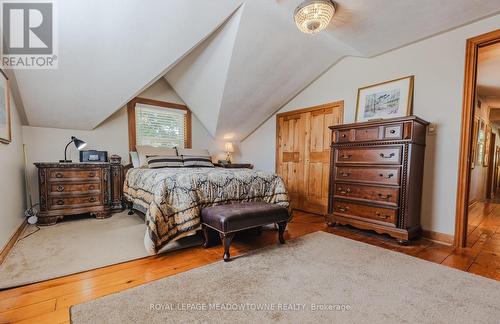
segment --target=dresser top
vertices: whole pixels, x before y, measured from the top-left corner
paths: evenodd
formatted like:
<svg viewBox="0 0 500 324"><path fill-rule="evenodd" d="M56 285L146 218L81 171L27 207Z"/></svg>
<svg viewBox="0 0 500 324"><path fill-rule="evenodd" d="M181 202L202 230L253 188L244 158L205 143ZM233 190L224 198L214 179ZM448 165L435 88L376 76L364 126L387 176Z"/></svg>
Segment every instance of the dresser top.
<svg viewBox="0 0 500 324"><path fill-rule="evenodd" d="M363 122L344 124L337 125L328 127L331 129L337 129L348 128L368 126L375 126L394 123L410 121L416 122L427 126L430 123L416 116L411 115L413 116L408 116L395 118L385 119L380 119Z"/></svg>
<svg viewBox="0 0 500 324"><path fill-rule="evenodd" d="M110 163L108 162L71 162L67 163L57 162L38 162L33 164L39 168L87 168L106 167L110 165Z"/></svg>

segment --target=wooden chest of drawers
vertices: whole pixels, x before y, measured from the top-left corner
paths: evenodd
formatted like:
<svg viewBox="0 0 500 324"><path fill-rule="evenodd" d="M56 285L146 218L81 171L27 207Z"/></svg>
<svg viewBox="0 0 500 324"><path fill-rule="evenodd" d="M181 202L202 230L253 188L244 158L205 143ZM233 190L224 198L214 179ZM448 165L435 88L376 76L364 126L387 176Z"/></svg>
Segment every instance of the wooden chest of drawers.
<svg viewBox="0 0 500 324"><path fill-rule="evenodd" d="M341 125L330 127L332 134L329 197L327 221L331 224L347 224L357 227L391 235L404 243L420 234L420 211L426 131L428 123L414 116L407 117Z"/></svg>
<svg viewBox="0 0 500 324"><path fill-rule="evenodd" d="M52 225L65 216L70 215L89 213L98 218L108 218L111 212L123 210L121 187L123 182L121 159L117 155L111 163L34 163L38 169L40 211L38 225Z"/></svg>

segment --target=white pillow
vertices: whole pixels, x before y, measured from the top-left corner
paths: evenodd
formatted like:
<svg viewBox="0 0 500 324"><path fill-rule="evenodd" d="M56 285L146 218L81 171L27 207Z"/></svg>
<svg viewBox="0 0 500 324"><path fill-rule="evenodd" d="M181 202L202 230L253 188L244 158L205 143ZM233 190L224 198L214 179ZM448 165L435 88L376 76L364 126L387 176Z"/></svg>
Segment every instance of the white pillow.
<svg viewBox="0 0 500 324"><path fill-rule="evenodd" d="M157 155L166 156L177 156L177 153L175 148L168 148L156 147L145 145L137 145L136 148L139 158L139 166L141 167L147 165L147 156L159 156Z"/></svg>
<svg viewBox="0 0 500 324"><path fill-rule="evenodd" d="M133 168L138 168L140 167L139 156L137 152L130 152L131 164L132 162Z"/></svg>
<svg viewBox="0 0 500 324"><path fill-rule="evenodd" d="M178 149L178 153L181 157L181 155L198 156L210 156L210 154L208 150L206 149Z"/></svg>

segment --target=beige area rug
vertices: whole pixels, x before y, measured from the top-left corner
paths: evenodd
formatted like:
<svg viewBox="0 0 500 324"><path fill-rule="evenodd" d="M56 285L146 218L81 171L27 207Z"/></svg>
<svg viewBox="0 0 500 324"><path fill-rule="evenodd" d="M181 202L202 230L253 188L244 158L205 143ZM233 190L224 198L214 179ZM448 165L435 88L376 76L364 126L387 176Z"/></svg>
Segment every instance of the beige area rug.
<svg viewBox="0 0 500 324"><path fill-rule="evenodd" d="M145 223L139 215L127 215L126 211L105 219L88 218L64 221L52 226L40 227L39 231L17 242L14 248L0 267L0 289L46 280L149 256L144 247ZM197 236L190 236L171 243L164 248L165 252L200 244L203 240ZM37 229L33 226L29 226L20 237L23 237Z"/></svg>
<svg viewBox="0 0 500 324"><path fill-rule="evenodd" d="M71 323L268 323L272 322L297 323L498 323L500 316L500 283L495 281L405 255L322 232L316 232L289 242L282 246L278 245L251 252L228 263L218 262L144 285L71 307Z"/></svg>

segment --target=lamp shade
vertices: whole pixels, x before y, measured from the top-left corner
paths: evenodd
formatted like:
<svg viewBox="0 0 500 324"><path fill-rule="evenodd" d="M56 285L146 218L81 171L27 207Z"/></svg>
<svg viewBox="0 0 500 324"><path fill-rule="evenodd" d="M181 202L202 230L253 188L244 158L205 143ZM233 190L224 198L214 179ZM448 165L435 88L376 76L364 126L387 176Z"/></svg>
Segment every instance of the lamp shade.
<svg viewBox="0 0 500 324"><path fill-rule="evenodd" d="M87 146L87 143L84 141L77 138L73 136L71 138L75 145L78 150L81 150Z"/></svg>
<svg viewBox="0 0 500 324"><path fill-rule="evenodd" d="M226 142L225 145L225 152L232 153L234 152L234 148L232 143L230 142Z"/></svg>

